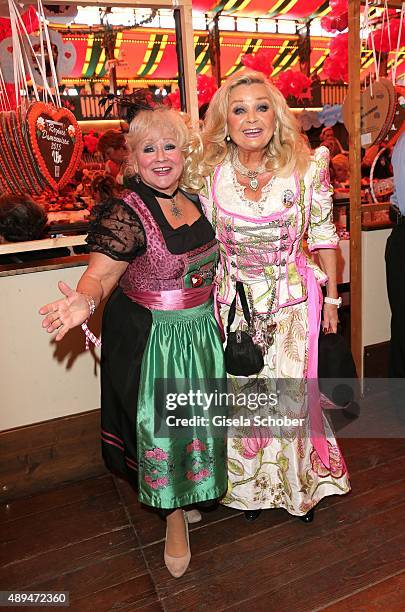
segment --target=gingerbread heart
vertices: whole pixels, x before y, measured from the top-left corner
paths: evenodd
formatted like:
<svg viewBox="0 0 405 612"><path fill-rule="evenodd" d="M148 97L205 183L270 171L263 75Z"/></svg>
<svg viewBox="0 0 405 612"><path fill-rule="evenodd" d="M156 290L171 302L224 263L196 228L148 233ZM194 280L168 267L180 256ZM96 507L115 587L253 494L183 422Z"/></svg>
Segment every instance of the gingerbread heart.
<svg viewBox="0 0 405 612"><path fill-rule="evenodd" d="M54 190L58 190L67 184L74 174L78 166L83 147L81 131L75 117L69 110L41 102L34 102L29 106L26 117L30 141L40 172Z"/></svg>

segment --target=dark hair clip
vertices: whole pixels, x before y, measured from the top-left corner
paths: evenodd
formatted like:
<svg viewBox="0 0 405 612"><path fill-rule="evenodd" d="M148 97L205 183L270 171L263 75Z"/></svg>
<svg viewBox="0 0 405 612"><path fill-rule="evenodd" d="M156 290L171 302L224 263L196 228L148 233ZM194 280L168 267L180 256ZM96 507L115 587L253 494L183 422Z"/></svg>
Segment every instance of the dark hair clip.
<svg viewBox="0 0 405 612"><path fill-rule="evenodd" d="M105 107L104 118L108 118L116 105L121 109L123 109L122 116L129 124L139 112L143 110L153 111L156 107L161 106L161 102L157 102L153 94L149 89L143 88L138 88L128 95L124 95L108 94L98 102L100 107Z"/></svg>

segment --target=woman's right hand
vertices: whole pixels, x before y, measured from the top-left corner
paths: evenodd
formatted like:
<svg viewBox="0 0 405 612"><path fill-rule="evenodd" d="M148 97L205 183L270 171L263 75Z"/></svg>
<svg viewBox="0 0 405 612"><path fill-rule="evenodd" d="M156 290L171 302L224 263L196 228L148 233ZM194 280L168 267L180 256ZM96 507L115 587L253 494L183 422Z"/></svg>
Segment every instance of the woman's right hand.
<svg viewBox="0 0 405 612"><path fill-rule="evenodd" d="M58 284L59 289L65 297L45 305L39 309L39 314L46 315L42 322L42 327L46 329L48 333L58 332L55 338L56 341L61 341L69 330L83 323L89 317L90 309L88 299L85 295L74 290L61 280Z"/></svg>

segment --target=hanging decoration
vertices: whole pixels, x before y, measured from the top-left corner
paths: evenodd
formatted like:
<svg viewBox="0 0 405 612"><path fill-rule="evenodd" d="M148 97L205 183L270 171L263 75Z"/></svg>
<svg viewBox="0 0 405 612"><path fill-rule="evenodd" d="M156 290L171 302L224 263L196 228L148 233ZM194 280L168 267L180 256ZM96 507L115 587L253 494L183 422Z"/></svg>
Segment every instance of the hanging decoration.
<svg viewBox="0 0 405 612"><path fill-rule="evenodd" d="M366 88L361 93L361 146L366 149L375 144L382 142L386 137L392 126L395 115L397 100L395 89L391 81L387 79L380 78L380 79ZM343 114L346 127L349 125L349 115L351 110L348 98L346 98L343 108Z"/></svg>
<svg viewBox="0 0 405 612"><path fill-rule="evenodd" d="M275 84L285 97L293 96L298 101L311 99L311 79L299 71L289 69L281 73Z"/></svg>
<svg viewBox="0 0 405 612"><path fill-rule="evenodd" d="M381 25L377 30L370 28L369 9L369 2L366 0L364 26L365 34L363 38L371 46L374 60L375 82L370 78L369 86L364 88L361 92L361 144L363 148L368 148L375 144L379 144L395 135L395 133L402 128L403 120L403 114L400 102L400 92L396 89L395 84L399 50L402 42L402 33L404 24L405 4L404 2L398 19L396 18L397 12L393 19L386 2ZM396 59L390 79L380 76L381 52L386 49L390 51L396 48ZM351 109L347 98L344 104L343 111L346 126L348 126ZM379 57L377 47L380 49Z"/></svg>
<svg viewBox="0 0 405 612"><path fill-rule="evenodd" d="M64 41L60 33L54 30L49 33L50 46L57 75L69 74L72 72L77 60L77 51L72 41ZM0 63L2 67L4 78L6 83L14 83L13 56L13 46L12 35L7 35L9 36L0 42ZM41 80L41 73L38 68L37 56L41 56L41 46L40 35L30 34L29 39L32 50L26 57L37 80ZM43 50L45 64L45 68L48 78L51 76L50 61L48 51L45 46Z"/></svg>
<svg viewBox="0 0 405 612"><path fill-rule="evenodd" d="M331 10L327 15L321 18L321 25L323 29L334 34L336 31L341 32L348 28L348 0L330 0L329 5Z"/></svg>
<svg viewBox="0 0 405 612"><path fill-rule="evenodd" d="M261 72L269 79L273 71L273 66L272 59L274 58L274 54L270 50L266 49L261 49L255 53L245 54L241 57L241 63L247 68Z"/></svg>
<svg viewBox="0 0 405 612"><path fill-rule="evenodd" d="M14 77L15 108L11 107L10 97L0 96L0 186L4 192L38 194L57 191L67 184L76 171L82 152L82 139L81 132L75 117L70 111L62 107L59 91L54 58L55 50L52 45L47 27L41 0L38 0L38 46L34 47L32 39L27 30L14 0L9 0L10 24L12 35L12 62ZM31 84L36 101L30 104L28 94L28 81ZM4 85L4 78L1 72L0 82ZM40 102L40 92L43 98Z"/></svg>
<svg viewBox="0 0 405 612"><path fill-rule="evenodd" d="M38 29L38 17L34 7L30 5L27 10L20 16L24 24L28 34L32 33ZM7 5L6 16L0 18L0 41L6 38L11 36L12 32L11 27L11 23L9 10Z"/></svg>
<svg viewBox="0 0 405 612"><path fill-rule="evenodd" d="M56 191L62 189L69 181L77 169L83 147L80 129L74 116L67 108L57 108L53 105L35 101L28 109L26 117L29 140L39 169L48 184Z"/></svg>
<svg viewBox="0 0 405 612"><path fill-rule="evenodd" d="M343 122L342 105L325 105L321 111L313 111L309 109L305 109L298 114L298 119L304 131L307 131L312 128L318 128L322 126L330 127Z"/></svg>
<svg viewBox="0 0 405 612"><path fill-rule="evenodd" d="M324 63L324 73L327 78L332 81L341 81L348 82L348 33L342 33L333 38L330 43L330 52Z"/></svg>
<svg viewBox="0 0 405 612"><path fill-rule="evenodd" d="M348 78L348 34L344 33L332 38L329 45L330 53L324 64L324 71L326 78L332 81L343 81L347 82ZM348 28L348 0L330 0L329 4L331 9L328 15L321 18L321 24L322 28L331 33L342 32Z"/></svg>
<svg viewBox="0 0 405 612"><path fill-rule="evenodd" d="M326 127L332 127L338 123L343 123L342 105L325 105L322 110L318 114L319 122Z"/></svg>
<svg viewBox="0 0 405 612"><path fill-rule="evenodd" d="M274 83L287 99L290 95L299 101L306 99L311 99L311 79L301 72L293 69L287 69L281 73L278 79ZM271 51L266 49L261 49L255 53L249 54L244 54L241 59L241 63L247 68L261 72L271 81L271 74L273 70L272 55Z"/></svg>
<svg viewBox="0 0 405 612"><path fill-rule="evenodd" d="M218 88L214 77L206 75L198 75L197 80L197 85L198 103L199 107L210 102L213 96Z"/></svg>
<svg viewBox="0 0 405 612"><path fill-rule="evenodd" d="M197 80L197 86L198 104L199 108L204 104L208 104L211 100L213 96L217 89L216 81L213 77L206 75L198 75ZM176 89L165 98L164 102L170 106L175 109L180 110L181 106L180 101L180 93L179 89Z"/></svg>

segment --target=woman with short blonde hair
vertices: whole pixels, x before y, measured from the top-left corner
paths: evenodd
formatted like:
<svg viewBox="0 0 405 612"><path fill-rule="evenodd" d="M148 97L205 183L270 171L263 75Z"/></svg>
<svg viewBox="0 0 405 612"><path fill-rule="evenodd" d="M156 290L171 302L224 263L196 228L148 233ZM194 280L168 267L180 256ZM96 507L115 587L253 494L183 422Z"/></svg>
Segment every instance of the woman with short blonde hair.
<svg viewBox="0 0 405 612"><path fill-rule="evenodd" d="M187 569L191 555L188 539L187 522L202 519L197 510L189 511L189 505L210 503L223 495L226 489L226 444L211 425L198 428L199 405L191 404L183 416L192 419L189 428L176 426L176 417L182 408L172 414L166 401L183 381L225 379L223 349L213 307L213 280L218 257L218 247L213 230L203 213L199 197L184 189L199 188L192 166L197 168L201 155L201 145L176 111L160 107L141 110L131 123L128 138L133 176L127 183L128 191L111 197L95 207L93 222L87 238L91 251L89 264L75 291L62 282L58 285L65 298L46 305L39 311L44 316L43 327L49 332L57 332L56 339L61 340L70 328L84 323L101 301L111 293L103 313L101 372L101 408L103 457L108 468L129 480L138 490L139 501L155 509L166 518L167 527L164 559L169 572L179 578ZM85 326L87 337L94 340L89 331ZM174 422L165 422L170 413Z"/></svg>
<svg viewBox="0 0 405 612"><path fill-rule="evenodd" d="M135 175L134 164L134 154L136 143L153 129L168 131L172 134L183 154L184 160L184 168L180 180L180 186L188 191L196 192L200 190L204 183L204 180L200 172L200 165L203 155L201 136L186 123L183 115L177 111L166 106L161 105L154 108L153 113L147 110L143 110L138 113L136 118L136 122L131 122L126 139L130 152L129 154L127 176Z"/></svg>

